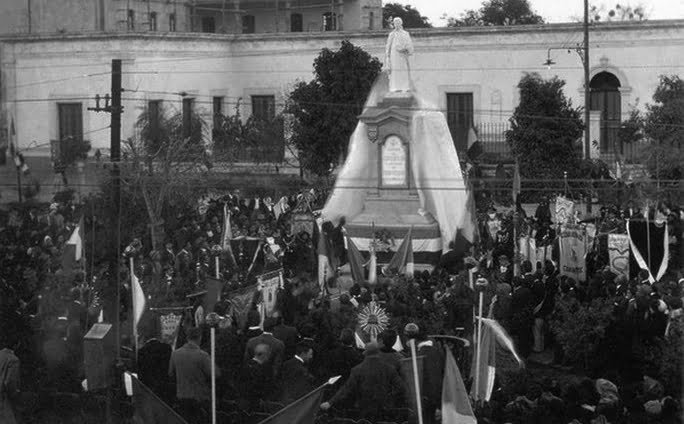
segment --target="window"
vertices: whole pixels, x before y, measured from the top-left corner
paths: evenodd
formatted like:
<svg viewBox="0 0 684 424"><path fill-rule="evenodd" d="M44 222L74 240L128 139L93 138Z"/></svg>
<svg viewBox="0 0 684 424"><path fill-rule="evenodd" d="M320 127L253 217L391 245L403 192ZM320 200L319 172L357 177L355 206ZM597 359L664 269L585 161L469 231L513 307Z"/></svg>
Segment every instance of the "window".
<svg viewBox="0 0 684 424"><path fill-rule="evenodd" d="M275 116L275 96L271 95L259 95L255 96L252 96L252 116L257 119L272 120Z"/></svg>
<svg viewBox="0 0 684 424"><path fill-rule="evenodd" d="M160 135L160 126L161 110L162 100L153 100L148 102L149 135L151 140L155 142L159 141Z"/></svg>
<svg viewBox="0 0 684 424"><path fill-rule="evenodd" d="M336 13L331 12L327 12L323 14L323 30L326 31L333 31L337 30L337 17Z"/></svg>
<svg viewBox="0 0 684 424"><path fill-rule="evenodd" d="M459 152L463 152L467 151L468 133L471 128L474 124L473 97L473 93L447 93L447 121L455 147Z"/></svg>
<svg viewBox="0 0 684 424"><path fill-rule="evenodd" d="M291 32L302 32L303 30L303 15L299 13L294 13L292 14L291 15L291 29L290 27Z"/></svg>
<svg viewBox="0 0 684 424"><path fill-rule="evenodd" d="M223 105L224 97L219 96L215 96L213 99L213 123L214 135L221 126L222 124L223 112Z"/></svg>
<svg viewBox="0 0 684 424"><path fill-rule="evenodd" d="M371 11L369 13L369 30L373 30L374 28L374 13L375 12Z"/></svg>
<svg viewBox="0 0 684 424"><path fill-rule="evenodd" d="M73 139L79 141L83 141L83 136L82 103L58 103L58 111L59 139L61 145L68 140Z"/></svg>
<svg viewBox="0 0 684 424"><path fill-rule="evenodd" d="M619 80L614 74L607 72L600 72L591 79L590 84L590 102L591 110L598 110L602 112L600 127L600 151L603 153L624 153L622 143L619 141L618 134L621 123L621 95L619 89L621 85Z"/></svg>
<svg viewBox="0 0 684 424"><path fill-rule="evenodd" d="M128 30L135 30L135 11L131 9L128 9L127 16L127 24Z"/></svg>
<svg viewBox="0 0 684 424"><path fill-rule="evenodd" d="M202 17L201 22L202 33L215 33L215 21L214 17L210 16L206 17Z"/></svg>
<svg viewBox="0 0 684 424"><path fill-rule="evenodd" d="M242 33L248 34L251 33L255 33L255 17L252 15L246 15L242 17Z"/></svg>
<svg viewBox="0 0 684 424"><path fill-rule="evenodd" d="M192 122L192 118L194 106L194 98L183 98L182 103L182 111L183 129L183 133L184 137L190 136L191 132Z"/></svg>
<svg viewBox="0 0 684 424"><path fill-rule="evenodd" d="M149 25L150 31L157 31L157 13L155 12L151 12L149 18Z"/></svg>
<svg viewBox="0 0 684 424"><path fill-rule="evenodd" d="M176 30L176 17L175 13L171 13L170 15L169 13L169 31L171 32L175 32Z"/></svg>

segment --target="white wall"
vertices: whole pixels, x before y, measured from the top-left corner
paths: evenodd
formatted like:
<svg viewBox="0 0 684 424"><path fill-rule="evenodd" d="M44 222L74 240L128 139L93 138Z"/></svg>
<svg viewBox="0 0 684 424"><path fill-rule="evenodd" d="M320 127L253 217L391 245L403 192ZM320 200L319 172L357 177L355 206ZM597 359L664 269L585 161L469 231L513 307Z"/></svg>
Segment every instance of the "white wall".
<svg viewBox="0 0 684 424"><path fill-rule="evenodd" d="M3 66L1 95L3 112L14 117L19 142L24 148L35 140L39 145L57 137L57 102L64 98L77 98L86 107L95 105L88 98L109 92L111 58L123 58L123 81L124 91L123 137L131 136L135 119L148 100L161 99L180 108L181 96L172 93L183 91L194 94L197 106L206 110L210 123L212 95L225 95L224 110L231 113L238 98L243 97L243 114L250 114L249 96L256 94L273 94L280 105L296 81L312 79L312 62L323 47L337 48L344 37L383 60L386 32L359 33L219 35L175 34L131 34L49 37L39 40L5 39L0 46ZM583 75L581 61L576 54L555 50L551 52L556 65L549 72L543 64L549 47L573 46L582 39L579 25L568 24L534 28L482 28L467 30L448 29L416 30L412 32L416 52L411 65L417 88L436 107L445 109L446 91L473 91L477 122L497 122L507 120L518 101L517 84L524 72L538 72L545 77L557 75L567 82L565 91L576 106L583 106ZM639 25L611 25L592 28L590 57L593 74L605 69L615 73L623 85L623 114L629 114L629 105L639 99L641 107L650 100L660 73L683 74L684 24L680 21L667 22L649 22ZM84 131L96 149L109 146L109 130L95 131L109 125L108 114L84 111ZM48 155L49 148L33 151Z"/></svg>

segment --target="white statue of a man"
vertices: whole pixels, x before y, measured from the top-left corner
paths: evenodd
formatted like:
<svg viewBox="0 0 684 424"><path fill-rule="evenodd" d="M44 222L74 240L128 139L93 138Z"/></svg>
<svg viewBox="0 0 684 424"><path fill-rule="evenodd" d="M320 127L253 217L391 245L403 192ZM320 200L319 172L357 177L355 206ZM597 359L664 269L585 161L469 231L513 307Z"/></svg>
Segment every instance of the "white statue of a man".
<svg viewBox="0 0 684 424"><path fill-rule="evenodd" d="M411 38L408 32L403 29L403 23L402 19L397 17L393 19L393 30L389 35L386 46L386 51L385 64L389 73L389 92L404 91L411 91L411 83L409 57L413 54L413 47Z"/></svg>

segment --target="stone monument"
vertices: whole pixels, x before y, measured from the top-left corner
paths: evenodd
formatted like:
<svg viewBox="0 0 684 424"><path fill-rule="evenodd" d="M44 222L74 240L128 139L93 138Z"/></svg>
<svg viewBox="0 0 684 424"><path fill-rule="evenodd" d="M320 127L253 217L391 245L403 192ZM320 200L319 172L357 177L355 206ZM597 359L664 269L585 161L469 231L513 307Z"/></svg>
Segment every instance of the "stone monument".
<svg viewBox="0 0 684 424"><path fill-rule="evenodd" d="M358 120L365 125L369 142L376 146L369 149L370 156L367 160L372 181L377 182L366 194L362 212L347 222L345 227L349 236L355 239L374 239L377 233L389 234L394 242L394 251L411 227L414 246L419 243L427 249L413 252L417 263L434 263L438 260L441 247L439 224L430 213L422 210L411 162L412 151L411 124L416 102L412 90L409 59L413 51L409 34L402 27L400 18L394 18L394 29L388 37L385 64L389 72L389 90L377 105L366 109ZM394 252L381 252L376 253L380 264L389 262ZM368 250L367 245L359 245L360 250Z"/></svg>

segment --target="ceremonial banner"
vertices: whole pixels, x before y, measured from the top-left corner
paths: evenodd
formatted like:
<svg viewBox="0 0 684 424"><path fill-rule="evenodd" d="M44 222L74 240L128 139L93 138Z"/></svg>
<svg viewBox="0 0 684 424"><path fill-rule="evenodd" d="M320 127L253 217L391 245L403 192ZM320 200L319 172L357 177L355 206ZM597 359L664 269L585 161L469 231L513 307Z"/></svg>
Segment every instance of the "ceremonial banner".
<svg viewBox="0 0 684 424"><path fill-rule="evenodd" d="M635 259L640 268L649 271L649 281L653 283L659 280L665 273L668 267L669 251L668 230L666 222L650 221L647 219L630 219L627 223L627 233L629 237L631 249Z"/></svg>
<svg viewBox="0 0 684 424"><path fill-rule="evenodd" d="M611 270L619 275L623 275L629 278L629 255L630 245L629 236L625 234L608 234L608 240L609 262Z"/></svg>
<svg viewBox="0 0 684 424"><path fill-rule="evenodd" d="M586 280L586 262L585 260L587 248L586 243L587 242L586 229L580 225L572 224L566 224L561 226L560 237L560 274L572 278L577 282Z"/></svg>
<svg viewBox="0 0 684 424"><path fill-rule="evenodd" d="M258 290L258 285L256 284L239 289L227 294L226 297L230 305L229 314L233 317L234 321L239 324L240 328L244 327L247 321L247 314L249 311L250 306L253 301Z"/></svg>
<svg viewBox="0 0 684 424"><path fill-rule="evenodd" d="M560 196L556 198L556 224L564 224L568 222L574 215L574 202L570 200Z"/></svg>
<svg viewBox="0 0 684 424"><path fill-rule="evenodd" d="M262 298L265 316L270 317L273 313L275 309L277 300L277 295L278 291L283 285L282 270L280 269L262 275L258 277L258 281L259 289L262 294Z"/></svg>
<svg viewBox="0 0 684 424"><path fill-rule="evenodd" d="M172 345L174 345L176 339L180 328L182 319L182 315L174 313L170 313L165 315L163 314L159 315L160 327L160 340L165 343Z"/></svg>

